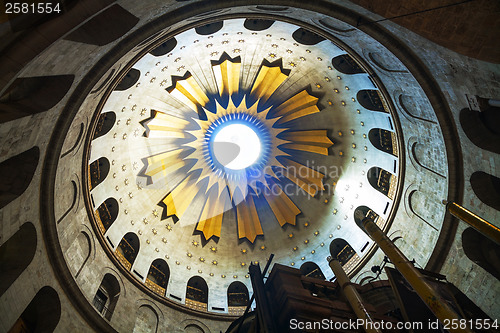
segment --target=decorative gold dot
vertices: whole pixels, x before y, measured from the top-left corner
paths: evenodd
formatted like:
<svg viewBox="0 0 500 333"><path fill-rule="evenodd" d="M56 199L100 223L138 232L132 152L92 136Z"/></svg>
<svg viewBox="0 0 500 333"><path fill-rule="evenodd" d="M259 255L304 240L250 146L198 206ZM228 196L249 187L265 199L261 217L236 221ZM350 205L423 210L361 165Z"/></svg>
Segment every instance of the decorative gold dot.
<svg viewBox="0 0 500 333"><path fill-rule="evenodd" d="M293 262L291 262L291 266L294 266L296 264Z"/></svg>
<svg viewBox="0 0 500 333"><path fill-rule="evenodd" d="M343 156L343 151L339 151L339 156Z"/></svg>
<svg viewBox="0 0 500 333"><path fill-rule="evenodd" d="M221 275L222 278L226 278L226 275L224 274Z"/></svg>
<svg viewBox="0 0 500 333"><path fill-rule="evenodd" d="M305 260L305 259L304 255L302 258L301 256L301 260Z"/></svg>
<svg viewBox="0 0 500 333"><path fill-rule="evenodd" d="M186 266L187 270L190 270L192 268L190 266Z"/></svg>
<svg viewBox="0 0 500 333"><path fill-rule="evenodd" d="M319 231L315 231L314 234L316 236L320 235L319 234Z"/></svg>
<svg viewBox="0 0 500 333"><path fill-rule="evenodd" d="M321 85L320 84L316 84L317 89L318 88L321 88Z"/></svg>
<svg viewBox="0 0 500 333"><path fill-rule="evenodd" d="M340 80L341 80L341 76L337 76L337 79Z"/></svg>
<svg viewBox="0 0 500 333"><path fill-rule="evenodd" d="M270 34L266 34L266 37L272 37L272 35Z"/></svg>
<svg viewBox="0 0 500 333"><path fill-rule="evenodd" d="M304 225L304 227L308 227L309 226L309 222L305 222Z"/></svg>
<svg viewBox="0 0 500 333"><path fill-rule="evenodd" d="M344 87L346 88L344 89L349 90L349 87L347 86Z"/></svg>
<svg viewBox="0 0 500 333"><path fill-rule="evenodd" d="M340 130L338 133L339 136L342 136L343 134Z"/></svg>
<svg viewBox="0 0 500 333"><path fill-rule="evenodd" d="M241 51L241 49L237 48L235 49L233 49L233 53L239 54Z"/></svg>
<svg viewBox="0 0 500 333"><path fill-rule="evenodd" d="M274 53L269 53L269 57L274 58L276 58L276 54Z"/></svg>
<svg viewBox="0 0 500 333"><path fill-rule="evenodd" d="M152 231L155 236L157 234L157 230L153 228Z"/></svg>
<svg viewBox="0 0 500 333"><path fill-rule="evenodd" d="M178 261L174 262L177 264L175 265L180 265L180 262Z"/></svg>
<svg viewBox="0 0 500 333"><path fill-rule="evenodd" d="M324 245L323 241L321 244L320 242L320 246L323 247Z"/></svg>
<svg viewBox="0 0 500 333"><path fill-rule="evenodd" d="M333 238L333 234L331 234L330 233L329 238Z"/></svg>
<svg viewBox="0 0 500 333"><path fill-rule="evenodd" d="M331 70L333 69L332 66L328 66L328 69Z"/></svg>
<svg viewBox="0 0 500 333"><path fill-rule="evenodd" d="M292 50L288 49L285 51L290 54L294 53L293 52Z"/></svg>
<svg viewBox="0 0 500 333"><path fill-rule="evenodd" d="M219 263L215 260L213 260L212 263L213 265L217 265Z"/></svg>
<svg viewBox="0 0 500 333"><path fill-rule="evenodd" d="M276 44L272 44L271 47L276 48L278 48L278 45Z"/></svg>
<svg viewBox="0 0 500 333"><path fill-rule="evenodd" d="M362 122L364 121L360 122L361 126L364 126L364 122Z"/></svg>
<svg viewBox="0 0 500 333"><path fill-rule="evenodd" d="M315 250L313 250L312 249L311 254L315 254Z"/></svg>
<svg viewBox="0 0 500 333"><path fill-rule="evenodd" d="M243 268L246 264L245 262L241 262L240 264Z"/></svg>
<svg viewBox="0 0 500 333"><path fill-rule="evenodd" d="M354 103L356 100L354 97L350 99L353 101Z"/></svg>
<svg viewBox="0 0 500 333"><path fill-rule="evenodd" d="M199 242L195 240L193 240L192 243L192 245L197 247L199 244Z"/></svg>
<svg viewBox="0 0 500 333"><path fill-rule="evenodd" d="M167 243L167 239L166 238L162 238L162 241L165 243Z"/></svg>
<svg viewBox="0 0 500 333"><path fill-rule="evenodd" d="M320 61L324 60L320 57L317 57L318 62L319 61Z"/></svg>
<svg viewBox="0 0 500 333"><path fill-rule="evenodd" d="M356 148L356 144L354 142L352 145L352 148Z"/></svg>
<svg viewBox="0 0 500 333"><path fill-rule="evenodd" d="M334 209L333 212L333 214L337 214L337 209Z"/></svg>
<svg viewBox="0 0 500 333"><path fill-rule="evenodd" d="M291 62L290 61L289 66L294 67L296 67L296 64L294 62Z"/></svg>
<svg viewBox="0 0 500 333"><path fill-rule="evenodd" d="M341 105L344 106L346 106L346 102L345 101L341 101Z"/></svg>
<svg viewBox="0 0 500 333"><path fill-rule="evenodd" d="M205 262L205 259L202 257L200 257L199 260L201 262Z"/></svg>
<svg viewBox="0 0 500 333"><path fill-rule="evenodd" d="M367 163L367 159L364 159L363 162L366 163Z"/></svg>
<svg viewBox="0 0 500 333"><path fill-rule="evenodd" d="M293 233L291 233L287 236L290 238L293 238L294 234L293 236Z"/></svg>
<svg viewBox="0 0 500 333"><path fill-rule="evenodd" d="M266 248L265 244L264 246L263 244L260 248L261 250L265 250Z"/></svg>
<svg viewBox="0 0 500 333"><path fill-rule="evenodd" d="M156 250L154 251L159 252L159 249L157 248L154 249Z"/></svg>
<svg viewBox="0 0 500 333"><path fill-rule="evenodd" d="M146 243L149 244L150 244L149 238L147 241L146 239Z"/></svg>
<svg viewBox="0 0 500 333"><path fill-rule="evenodd" d="M198 270L198 274L199 272L201 275L202 271L203 270Z"/></svg>
<svg viewBox="0 0 500 333"><path fill-rule="evenodd" d="M123 134L122 138L123 138L124 141L127 137L127 134L125 134L127 133Z"/></svg>
<svg viewBox="0 0 500 333"><path fill-rule="evenodd" d="M355 132L352 128L350 132L353 136L355 133Z"/></svg>
<svg viewBox="0 0 500 333"><path fill-rule="evenodd" d="M352 162L355 162L357 160L355 159L357 158L353 157L351 158Z"/></svg>
<svg viewBox="0 0 500 333"><path fill-rule="evenodd" d="M213 252L216 253L217 252L217 248L213 246L209 249Z"/></svg>
<svg viewBox="0 0 500 333"><path fill-rule="evenodd" d="M364 146L364 150L367 151L368 147L366 146Z"/></svg>
<svg viewBox="0 0 500 333"><path fill-rule="evenodd" d="M334 91L335 93L339 93L339 90L335 88Z"/></svg>
<svg viewBox="0 0 500 333"><path fill-rule="evenodd" d="M326 204L329 202L328 199L325 199L324 202Z"/></svg>
<svg viewBox="0 0 500 333"><path fill-rule="evenodd" d="M367 137L366 134L363 134L363 138L366 138Z"/></svg>
<svg viewBox="0 0 500 333"><path fill-rule="evenodd" d="M303 241L305 242L303 243L308 244L309 242L309 240L307 239Z"/></svg>
<svg viewBox="0 0 500 333"><path fill-rule="evenodd" d="M221 42L224 46L225 45L229 43L229 41L227 40L225 40Z"/></svg>
<svg viewBox="0 0 500 333"><path fill-rule="evenodd" d="M327 104L331 106L332 104L333 106L333 102L330 100L329 99L327 103L329 103Z"/></svg>
<svg viewBox="0 0 500 333"><path fill-rule="evenodd" d="M241 249L241 251L244 255L245 254L247 253L247 249Z"/></svg>
<svg viewBox="0 0 500 333"><path fill-rule="evenodd" d="M297 251L298 249L298 247L296 246L295 247L294 246L292 250L294 251Z"/></svg>
<svg viewBox="0 0 500 333"><path fill-rule="evenodd" d="M139 235L142 235L142 231L140 229L138 232Z"/></svg>
<svg viewBox="0 0 500 333"><path fill-rule="evenodd" d="M214 275L214 273L209 273L209 276L213 277Z"/></svg>
<svg viewBox="0 0 500 333"><path fill-rule="evenodd" d="M249 278L249 275L247 274L246 273L245 278Z"/></svg>
<svg viewBox="0 0 500 333"><path fill-rule="evenodd" d="M307 49L306 50L307 53L311 53L311 50Z"/></svg>
<svg viewBox="0 0 500 333"><path fill-rule="evenodd" d="M237 275L233 275L234 280L235 279L239 277Z"/></svg>
<svg viewBox="0 0 500 333"><path fill-rule="evenodd" d="M190 259L192 256L193 255L189 252L187 252L187 255Z"/></svg>
<svg viewBox="0 0 500 333"><path fill-rule="evenodd" d="M307 58L303 57L298 58L302 61L306 61L306 59Z"/></svg>

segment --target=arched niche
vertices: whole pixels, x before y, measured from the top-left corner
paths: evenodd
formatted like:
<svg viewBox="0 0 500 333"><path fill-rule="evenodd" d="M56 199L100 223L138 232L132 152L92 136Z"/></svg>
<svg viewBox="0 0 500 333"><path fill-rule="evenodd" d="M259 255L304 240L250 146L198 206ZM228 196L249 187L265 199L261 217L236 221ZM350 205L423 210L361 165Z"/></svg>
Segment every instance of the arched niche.
<svg viewBox="0 0 500 333"><path fill-rule="evenodd" d="M132 68L129 71L122 79L115 89L117 91L124 91L130 88L134 85L136 84L140 77L141 73L138 69Z"/></svg>
<svg viewBox="0 0 500 333"><path fill-rule="evenodd" d="M367 177L370 184L375 189L391 199L395 198L394 197L396 184L397 180L395 176L389 172L379 167L373 167L368 170Z"/></svg>
<svg viewBox="0 0 500 333"><path fill-rule="evenodd" d="M323 37L315 33L303 28L300 28L293 32L292 36L295 41L301 44L306 45L314 45L319 43L325 40Z"/></svg>
<svg viewBox="0 0 500 333"><path fill-rule="evenodd" d="M470 182L473 190L476 195L482 202L491 207L495 209L500 211L500 178L481 171L476 171L471 175Z"/></svg>
<svg viewBox="0 0 500 333"><path fill-rule="evenodd" d="M119 210L119 206L117 200L113 198L108 198L100 205L96 211L96 216L100 228L102 233L104 234L114 222L118 215Z"/></svg>
<svg viewBox="0 0 500 333"><path fill-rule="evenodd" d="M469 109L462 109L459 116L461 126L466 135L473 144L482 149L490 151L495 153L500 154L500 145L497 143L500 142L500 135L498 127L500 124L498 119L500 111L496 111L496 117L490 116L491 112L483 112L473 111Z"/></svg>
<svg viewBox="0 0 500 333"><path fill-rule="evenodd" d="M102 183L109 173L110 168L110 164L108 159L106 157L102 157L97 160L91 163L89 167L90 179L90 190L94 189L97 186L101 183Z"/></svg>
<svg viewBox="0 0 500 333"><path fill-rule="evenodd" d="M164 42L150 52L153 55L157 57L165 55L174 49L177 44L177 41L175 37Z"/></svg>
<svg viewBox="0 0 500 333"><path fill-rule="evenodd" d="M59 322L61 314L61 308L60 299L56 291L47 285L39 290L35 296L9 331L10 332L53 332L57 326Z"/></svg>
<svg viewBox="0 0 500 333"><path fill-rule="evenodd" d="M262 31L267 29L271 27L275 21L274 20L254 19L246 19L244 23L244 27L249 30L254 31Z"/></svg>
<svg viewBox="0 0 500 333"><path fill-rule="evenodd" d="M116 113L112 111L108 111L100 114L96 127L93 139L95 139L104 135L108 133L114 125L116 120Z"/></svg>
<svg viewBox="0 0 500 333"><path fill-rule="evenodd" d="M352 57L347 54L343 54L332 58L332 66L338 71L344 74L348 74L350 75L355 74L366 73L365 72L360 66Z"/></svg>
<svg viewBox="0 0 500 333"><path fill-rule="evenodd" d="M200 310L207 311L208 299L208 286L204 279L198 276L194 276L189 279L187 286L186 293L186 305L192 308Z"/></svg>
<svg viewBox="0 0 500 333"><path fill-rule="evenodd" d="M300 270L301 274L305 276L320 279L325 281L325 277L320 268L316 263L312 262L306 262L301 265Z"/></svg>
<svg viewBox="0 0 500 333"><path fill-rule="evenodd" d="M33 224L28 221L21 226L19 230L0 246L0 295L1 297L4 293L29 265L31 262L35 254L37 245L37 239L36 230Z"/></svg>
<svg viewBox="0 0 500 333"><path fill-rule="evenodd" d="M130 270L139 252L140 244L138 236L134 232L129 232L123 237L118 246L115 252L118 258L123 265L129 270Z"/></svg>
<svg viewBox="0 0 500 333"><path fill-rule="evenodd" d="M75 277L79 277L78 276L89 258L91 253L91 243L90 238L86 232L81 231L75 239L68 250L68 254L67 257L72 259L67 261L68 265L71 271Z"/></svg>
<svg viewBox="0 0 500 333"><path fill-rule="evenodd" d="M162 259L155 259L152 263L148 272L146 281L146 285L155 292L161 296L165 296L165 292L167 287L170 275L169 267L166 261Z"/></svg>
<svg viewBox="0 0 500 333"><path fill-rule="evenodd" d="M134 327L133 332L136 333L148 332L155 333L157 332L158 324L158 315L152 307L148 305L143 305L139 307L136 316L136 318Z"/></svg>
<svg viewBox="0 0 500 333"><path fill-rule="evenodd" d="M30 184L36 170L39 161L40 151L38 147L33 147L0 163L0 209L4 207L24 193L24 192Z"/></svg>
<svg viewBox="0 0 500 333"><path fill-rule="evenodd" d="M332 257L338 259L340 262L342 266L346 265L356 254L355 250L353 249L347 241L341 238L335 238L330 244L330 253Z"/></svg>
<svg viewBox="0 0 500 333"><path fill-rule="evenodd" d="M229 286L227 290L228 305L231 309L231 307L247 307L249 300L249 293L247 288L242 282L238 281L233 281Z"/></svg>
<svg viewBox="0 0 500 333"><path fill-rule="evenodd" d="M196 33L197 33L200 35L210 35L215 33L221 29L222 29L223 25L223 21L221 21L217 22L211 23L195 28Z"/></svg>
<svg viewBox="0 0 500 333"><path fill-rule="evenodd" d="M382 99L378 90L360 90L357 94L357 99L360 105L369 110L374 111L383 112L387 112L384 107L384 105Z"/></svg>
<svg viewBox="0 0 500 333"><path fill-rule="evenodd" d="M117 279L113 274L109 273L105 274L97 291L94 297L93 301L93 305L96 309L102 316L108 320L111 320L112 315L115 309L120 293L120 287L119 283Z"/></svg>
<svg viewBox="0 0 500 333"><path fill-rule="evenodd" d="M357 225L361 227L362 227L362 222L364 218L367 218L378 225L383 224L383 221L378 214L368 207L366 206L360 206L355 209L354 214L354 219Z"/></svg>
<svg viewBox="0 0 500 333"><path fill-rule="evenodd" d="M368 136L370 141L374 147L382 151L390 154L397 157L398 155L396 134L394 132L383 129L377 128L372 128L369 132Z"/></svg>
<svg viewBox="0 0 500 333"><path fill-rule="evenodd" d="M494 242L474 229L469 226L462 234L462 243L463 249L468 258L484 269L499 280L500 280L500 245Z"/></svg>

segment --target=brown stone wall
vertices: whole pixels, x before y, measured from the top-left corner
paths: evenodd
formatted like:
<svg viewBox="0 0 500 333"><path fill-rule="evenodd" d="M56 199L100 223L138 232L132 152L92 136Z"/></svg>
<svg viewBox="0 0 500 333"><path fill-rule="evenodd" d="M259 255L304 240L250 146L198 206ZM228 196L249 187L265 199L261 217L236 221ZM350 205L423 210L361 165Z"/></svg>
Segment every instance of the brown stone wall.
<svg viewBox="0 0 500 333"><path fill-rule="evenodd" d="M481 60L496 63L500 63L500 45L498 41L498 35L500 31L500 2L496 0L477 0L457 5L411 15L393 19L392 21L440 45L462 54ZM434 8L462 2L457 0L408 0L404 1L396 0L352 0L350 1L386 18L390 18Z"/></svg>

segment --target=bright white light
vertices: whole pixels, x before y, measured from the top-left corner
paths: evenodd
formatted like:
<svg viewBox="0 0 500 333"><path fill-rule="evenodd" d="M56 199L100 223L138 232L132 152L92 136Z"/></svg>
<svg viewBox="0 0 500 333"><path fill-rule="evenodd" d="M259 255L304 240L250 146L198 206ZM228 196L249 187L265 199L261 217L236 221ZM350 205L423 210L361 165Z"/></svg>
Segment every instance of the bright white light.
<svg viewBox="0 0 500 333"><path fill-rule="evenodd" d="M261 142L256 132L247 125L237 123L235 124L229 124L220 129L214 138L213 145L213 154L217 161L227 168L234 170L241 170L250 166L256 162L260 155L261 149Z"/></svg>

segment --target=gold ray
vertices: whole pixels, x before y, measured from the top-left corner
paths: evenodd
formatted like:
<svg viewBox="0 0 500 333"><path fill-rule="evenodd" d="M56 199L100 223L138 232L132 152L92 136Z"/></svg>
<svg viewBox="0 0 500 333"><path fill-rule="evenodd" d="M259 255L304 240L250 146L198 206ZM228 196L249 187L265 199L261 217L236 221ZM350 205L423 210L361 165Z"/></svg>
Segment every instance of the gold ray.
<svg viewBox="0 0 500 333"><path fill-rule="evenodd" d="M333 143L327 136L327 130L309 130L307 131L295 131L287 132L283 133L281 137L286 140L291 141L291 143L287 143L282 145L281 147L315 153L324 155L328 155L328 149Z"/></svg>
<svg viewBox="0 0 500 333"><path fill-rule="evenodd" d="M209 194L201 214L196 230L202 231L204 236L205 240L209 240L211 237L215 236L220 238L221 234L221 228L223 216L226 207L225 207L228 202L229 198L227 190L223 191L221 196L218 195L219 191L215 190Z"/></svg>
<svg viewBox="0 0 500 333"><path fill-rule="evenodd" d="M258 214L255 205L252 195L247 195L245 200L240 203L236 208L237 212L238 232L239 238L246 238L252 243L254 242L257 235L263 235L263 232Z"/></svg>
<svg viewBox="0 0 500 333"><path fill-rule="evenodd" d="M269 98L281 84L285 81L288 76L282 70L279 66L274 67L270 67L262 65L256 78L251 91L251 95L265 103Z"/></svg>
<svg viewBox="0 0 500 333"><path fill-rule="evenodd" d="M186 138L187 134L184 129L189 123L188 121L172 115L163 113L158 111L153 111L153 118L145 123L143 124L146 128L146 136L149 138Z"/></svg>
<svg viewBox="0 0 500 333"><path fill-rule="evenodd" d="M322 179L325 178L323 174L307 166L298 163L290 159L284 157L283 159L286 166L285 177L293 182L305 191L311 196L315 196L318 190L324 190Z"/></svg>
<svg viewBox="0 0 500 333"><path fill-rule="evenodd" d="M173 78L173 85L167 89L170 94L191 108L192 110L197 111L199 106L203 107L207 104L209 100L204 91L198 84L191 74L189 72L182 78Z"/></svg>
<svg viewBox="0 0 500 333"><path fill-rule="evenodd" d="M166 152L156 155L147 158L147 168L144 174L152 177L153 182L154 182L164 177L185 166L186 162L180 158L181 149L177 149L177 150Z"/></svg>
<svg viewBox="0 0 500 333"><path fill-rule="evenodd" d="M239 88L239 77L241 65L241 58L237 57L239 58L229 60L228 59L221 63L216 65L212 62L212 67L215 78L217 83L218 89L220 95L230 95L238 92Z"/></svg>
<svg viewBox="0 0 500 333"><path fill-rule="evenodd" d="M191 173L164 198L163 201L167 208L167 216L171 216L175 215L180 219L188 207L192 202L199 190L197 185L198 181L198 177Z"/></svg>
<svg viewBox="0 0 500 333"><path fill-rule="evenodd" d="M311 95L305 90L304 90L290 98L275 109L275 116L282 117L277 120L276 124L280 125L295 119L319 112L321 112L317 106L318 98Z"/></svg>
<svg viewBox="0 0 500 333"><path fill-rule="evenodd" d="M278 221L281 227L282 226L287 223L292 225L296 225L296 216L302 212L275 182L270 188L272 188L271 194L265 196L265 197Z"/></svg>

